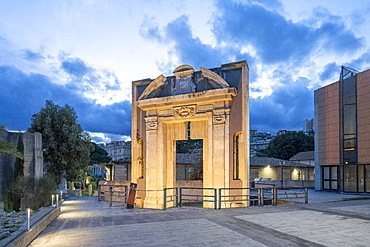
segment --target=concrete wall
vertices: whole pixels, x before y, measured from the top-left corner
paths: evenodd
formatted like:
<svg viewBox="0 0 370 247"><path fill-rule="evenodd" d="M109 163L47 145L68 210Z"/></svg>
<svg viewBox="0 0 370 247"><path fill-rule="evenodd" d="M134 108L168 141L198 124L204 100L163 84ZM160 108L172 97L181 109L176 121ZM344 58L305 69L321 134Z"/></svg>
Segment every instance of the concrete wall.
<svg viewBox="0 0 370 247"><path fill-rule="evenodd" d="M30 133L10 132L3 130L0 133L0 138L17 146L20 134L23 138L24 158L24 176L34 176L38 178L42 177L43 173L43 163L42 140L42 135L39 133ZM16 158L12 156L4 154L0 154L0 207L3 206L2 202L4 201L4 194L12 181L13 177L14 170L14 166Z"/></svg>

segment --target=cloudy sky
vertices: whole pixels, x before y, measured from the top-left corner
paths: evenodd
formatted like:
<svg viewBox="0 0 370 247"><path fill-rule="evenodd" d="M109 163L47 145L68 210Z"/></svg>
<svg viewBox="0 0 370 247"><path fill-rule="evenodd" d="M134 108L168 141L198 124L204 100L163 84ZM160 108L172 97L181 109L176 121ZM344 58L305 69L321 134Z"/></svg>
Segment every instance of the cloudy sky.
<svg viewBox="0 0 370 247"><path fill-rule="evenodd" d="M131 81L155 77L161 74L172 75L173 69L182 64L189 64L197 70L201 67L212 68L234 61L247 60L250 68L250 94L251 128L259 131L276 133L280 129L301 130L303 121L313 117L313 91L339 79L340 66L344 65L362 71L370 68L370 0L338 0L332 1L312 0L308 1L298 0L266 1L258 0L214 1L142 0L128 1L60 0L42 1L0 0L0 125L6 126L8 130L25 130L30 126L32 114L38 113L48 99L62 106L68 104L74 108L78 116L78 121L84 130L89 132L95 141L127 140L131 129Z"/></svg>

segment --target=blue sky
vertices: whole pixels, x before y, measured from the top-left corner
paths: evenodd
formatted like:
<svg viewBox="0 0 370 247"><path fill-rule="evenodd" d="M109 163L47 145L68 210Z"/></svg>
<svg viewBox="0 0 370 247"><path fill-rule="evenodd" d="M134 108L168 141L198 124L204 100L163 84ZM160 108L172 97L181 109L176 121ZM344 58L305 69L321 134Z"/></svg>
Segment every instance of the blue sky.
<svg viewBox="0 0 370 247"><path fill-rule="evenodd" d="M160 74L171 75L174 68L182 64L189 64L197 70L201 67L212 68L222 64L246 59L250 68L250 96L251 128L259 131L276 133L280 129L301 130L303 121L313 117L313 93L315 89L338 80L341 64L362 71L370 68L370 0L357 0L349 2L345 0L327 1L316 0L306 1L301 0L265 1L260 0L170 1L151 0L125 1L64 0L38 1L0 0L0 125L6 126L8 130L25 130L30 126L32 114L38 113L48 99L61 106L68 104L74 108L78 116L78 121L84 130L89 132L95 141L125 140L130 136L131 122L131 82L138 79L155 78Z"/></svg>

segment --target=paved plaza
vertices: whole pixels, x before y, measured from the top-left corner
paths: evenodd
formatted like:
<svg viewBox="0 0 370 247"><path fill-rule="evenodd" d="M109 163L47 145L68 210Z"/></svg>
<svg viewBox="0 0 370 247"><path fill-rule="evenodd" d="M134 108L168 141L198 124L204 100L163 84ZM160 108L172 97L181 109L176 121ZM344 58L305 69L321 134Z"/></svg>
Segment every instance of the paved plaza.
<svg viewBox="0 0 370 247"><path fill-rule="evenodd" d="M29 246L369 246L370 240L370 198L365 196L351 195L310 191L310 202L306 204L293 204L285 205L227 209L216 210L193 207L172 208L165 211L146 209L126 209L123 205L115 204L110 208L108 202L98 202L96 197L75 197L67 199L61 206L61 215L52 223L32 242Z"/></svg>

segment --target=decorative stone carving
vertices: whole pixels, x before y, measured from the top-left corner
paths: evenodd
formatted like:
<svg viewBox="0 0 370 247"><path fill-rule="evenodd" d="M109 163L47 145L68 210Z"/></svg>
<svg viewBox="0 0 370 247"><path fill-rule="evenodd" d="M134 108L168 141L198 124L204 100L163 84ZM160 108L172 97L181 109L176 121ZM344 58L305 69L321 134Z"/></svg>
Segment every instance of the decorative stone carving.
<svg viewBox="0 0 370 247"><path fill-rule="evenodd" d="M143 140L140 136L139 132L137 130L137 140L139 151L138 157L137 159L139 166L139 178L143 178L144 177L144 173L143 156Z"/></svg>
<svg viewBox="0 0 370 247"><path fill-rule="evenodd" d="M189 105L187 106L174 107L173 109L174 111L174 115L175 117L184 118L189 118L194 116L196 112L196 105Z"/></svg>
<svg viewBox="0 0 370 247"><path fill-rule="evenodd" d="M224 114L217 114L213 116L213 122L215 125L219 125L227 123L226 122L226 115Z"/></svg>
<svg viewBox="0 0 370 247"><path fill-rule="evenodd" d="M146 119L145 117L146 129L148 131L153 130L157 130L158 128L158 118L156 117L147 117Z"/></svg>

